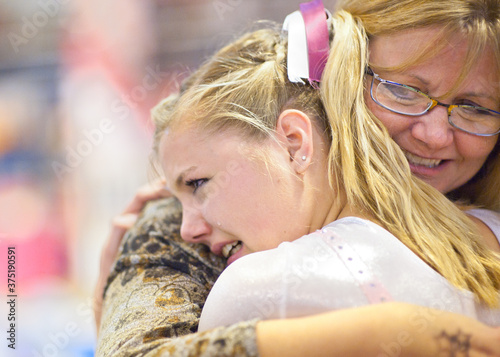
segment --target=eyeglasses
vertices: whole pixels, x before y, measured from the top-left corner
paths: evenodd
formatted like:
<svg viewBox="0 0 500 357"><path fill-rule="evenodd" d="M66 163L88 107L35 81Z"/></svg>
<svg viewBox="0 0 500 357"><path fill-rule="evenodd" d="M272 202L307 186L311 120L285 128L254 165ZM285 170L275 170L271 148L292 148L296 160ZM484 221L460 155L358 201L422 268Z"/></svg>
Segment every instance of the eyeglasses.
<svg viewBox="0 0 500 357"><path fill-rule="evenodd" d="M373 76L370 91L371 98L379 105L395 113L411 116L420 116L426 113L438 105L447 108L448 112L448 120L449 124L458 129L473 135L482 136L493 136L500 133L500 112L478 106L468 105L451 105L440 102L430 97L424 93L416 89L406 85L382 79L368 67L366 74ZM379 83L374 85L375 81Z"/></svg>

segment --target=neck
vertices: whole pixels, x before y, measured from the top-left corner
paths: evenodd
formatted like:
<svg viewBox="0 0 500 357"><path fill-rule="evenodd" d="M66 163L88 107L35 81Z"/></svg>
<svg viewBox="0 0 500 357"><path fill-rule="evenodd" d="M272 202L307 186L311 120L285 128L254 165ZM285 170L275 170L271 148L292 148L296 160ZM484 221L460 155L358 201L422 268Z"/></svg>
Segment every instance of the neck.
<svg viewBox="0 0 500 357"><path fill-rule="evenodd" d="M322 223L322 227L334 221L347 217L355 217L372 221L372 222L377 223L377 220L370 214L351 204L347 202L346 193L342 191L342 192L336 195L332 202L331 207L324 219Z"/></svg>

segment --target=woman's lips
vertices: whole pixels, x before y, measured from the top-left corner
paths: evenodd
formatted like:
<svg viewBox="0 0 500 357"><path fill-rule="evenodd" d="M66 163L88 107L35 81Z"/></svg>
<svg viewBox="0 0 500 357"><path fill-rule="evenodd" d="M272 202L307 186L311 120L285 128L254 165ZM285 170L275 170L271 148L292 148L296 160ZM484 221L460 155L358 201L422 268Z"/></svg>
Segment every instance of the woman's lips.
<svg viewBox="0 0 500 357"><path fill-rule="evenodd" d="M241 249L242 243L241 241L234 241L223 246L221 251L222 255L226 258L228 258L238 250L239 250L240 247Z"/></svg>
<svg viewBox="0 0 500 357"><path fill-rule="evenodd" d="M403 149L403 152L409 163L412 173L417 175L424 176L432 176L437 174L441 172L448 164L450 160L437 159L425 158L419 156L411 153Z"/></svg>
<svg viewBox="0 0 500 357"><path fill-rule="evenodd" d="M244 255L243 252L243 244L242 242L238 240L239 241L233 241L224 245L220 248L220 255L227 259L227 265L231 264L233 262L237 259Z"/></svg>
<svg viewBox="0 0 500 357"><path fill-rule="evenodd" d="M240 242L241 243L234 248L233 248L227 261L227 265L229 265L235 261L236 260L240 258L244 255L243 250L243 244Z"/></svg>
<svg viewBox="0 0 500 357"><path fill-rule="evenodd" d="M424 158L411 153L407 151L403 150L404 153L410 164L417 166L423 166L429 168L433 168L438 166L443 160L439 159L434 159Z"/></svg>

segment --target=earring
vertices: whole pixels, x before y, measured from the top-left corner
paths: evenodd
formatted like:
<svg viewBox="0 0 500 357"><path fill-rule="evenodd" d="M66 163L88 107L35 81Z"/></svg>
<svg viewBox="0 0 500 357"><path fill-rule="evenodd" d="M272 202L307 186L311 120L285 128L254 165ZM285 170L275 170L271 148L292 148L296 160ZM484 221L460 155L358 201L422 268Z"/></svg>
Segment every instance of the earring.
<svg viewBox="0 0 500 357"><path fill-rule="evenodd" d="M306 161L307 157L307 155L306 157L305 155L301 157L302 161Z"/></svg>

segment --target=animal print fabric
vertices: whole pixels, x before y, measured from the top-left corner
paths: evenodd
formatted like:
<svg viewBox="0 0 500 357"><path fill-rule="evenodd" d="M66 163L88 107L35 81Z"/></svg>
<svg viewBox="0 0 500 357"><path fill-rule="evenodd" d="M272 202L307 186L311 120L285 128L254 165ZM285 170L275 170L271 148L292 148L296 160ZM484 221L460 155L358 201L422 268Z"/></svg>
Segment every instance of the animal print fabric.
<svg viewBox="0 0 500 357"><path fill-rule="evenodd" d="M136 224L124 237L119 254L108 279L104 297L100 334L98 338L96 356L257 356L255 329L257 320L239 323L234 325L197 333L199 317L205 300L215 281L225 266L225 261L220 257L216 256L205 246L197 244L189 244L181 240L179 233L181 218L180 204L175 199L171 198L153 202L149 204Z"/></svg>

